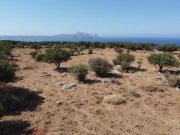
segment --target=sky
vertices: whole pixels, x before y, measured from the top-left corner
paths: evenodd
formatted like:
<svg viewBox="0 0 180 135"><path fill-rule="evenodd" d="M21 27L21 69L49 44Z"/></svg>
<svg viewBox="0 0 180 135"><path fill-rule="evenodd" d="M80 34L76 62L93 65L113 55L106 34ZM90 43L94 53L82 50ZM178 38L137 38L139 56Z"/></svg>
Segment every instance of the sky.
<svg viewBox="0 0 180 135"><path fill-rule="evenodd" d="M81 32L92 33L96 33L101 36L109 36L117 37L144 36L159 37L163 36L176 37L180 37L180 0L0 0L0 35L51 35L72 33Z"/></svg>

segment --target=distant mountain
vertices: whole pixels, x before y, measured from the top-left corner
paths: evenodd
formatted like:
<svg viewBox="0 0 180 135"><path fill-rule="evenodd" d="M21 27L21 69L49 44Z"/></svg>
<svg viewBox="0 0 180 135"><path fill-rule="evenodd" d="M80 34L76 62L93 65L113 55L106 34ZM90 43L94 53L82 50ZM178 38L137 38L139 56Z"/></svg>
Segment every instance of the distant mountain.
<svg viewBox="0 0 180 135"><path fill-rule="evenodd" d="M78 32L74 34L64 34L49 36L0 36L0 40L8 40L23 41L74 41L89 40L95 40L99 38L100 37L96 34L92 33L86 33Z"/></svg>
<svg viewBox="0 0 180 135"><path fill-rule="evenodd" d="M66 38L96 38L100 37L96 34L92 33L86 33L78 32L74 34L66 34L54 35L55 37Z"/></svg>

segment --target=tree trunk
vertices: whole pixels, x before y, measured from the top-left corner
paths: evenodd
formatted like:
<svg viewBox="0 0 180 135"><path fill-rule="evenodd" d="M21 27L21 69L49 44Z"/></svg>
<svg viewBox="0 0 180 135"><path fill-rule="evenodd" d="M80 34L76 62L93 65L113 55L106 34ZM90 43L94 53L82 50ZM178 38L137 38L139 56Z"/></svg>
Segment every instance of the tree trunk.
<svg viewBox="0 0 180 135"><path fill-rule="evenodd" d="M162 73L163 66L159 66L159 72Z"/></svg>

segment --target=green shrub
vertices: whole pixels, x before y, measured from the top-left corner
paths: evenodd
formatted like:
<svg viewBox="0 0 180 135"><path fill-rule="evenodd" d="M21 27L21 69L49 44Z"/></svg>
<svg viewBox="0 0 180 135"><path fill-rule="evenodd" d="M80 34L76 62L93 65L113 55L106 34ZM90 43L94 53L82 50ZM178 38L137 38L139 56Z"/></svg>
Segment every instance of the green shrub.
<svg viewBox="0 0 180 135"><path fill-rule="evenodd" d="M158 52L159 51L168 52L173 52L178 50L178 47L175 45L168 44L164 45L161 45L157 47Z"/></svg>
<svg viewBox="0 0 180 135"><path fill-rule="evenodd" d="M0 60L2 60L6 58L7 56L11 55L11 47L7 45L0 45Z"/></svg>
<svg viewBox="0 0 180 135"><path fill-rule="evenodd" d="M39 62L45 61L44 60L44 58L45 54L38 54L35 56L35 60Z"/></svg>
<svg viewBox="0 0 180 135"><path fill-rule="evenodd" d="M8 82L12 80L15 75L15 69L6 61L0 61L0 82Z"/></svg>
<svg viewBox="0 0 180 135"><path fill-rule="evenodd" d="M89 65L91 69L95 72L97 76L102 77L106 77L108 73L112 70L113 66L109 63L108 62L107 60L100 58L93 58L89 60Z"/></svg>
<svg viewBox="0 0 180 135"><path fill-rule="evenodd" d="M60 67L60 65L63 61L64 62L68 61L71 57L70 58L70 53L67 51L62 49L56 48L57 49L53 49L47 50L45 56L44 54L44 59L46 62L53 63L56 65L57 69L61 68Z"/></svg>
<svg viewBox="0 0 180 135"><path fill-rule="evenodd" d="M33 51L31 52L30 53L31 56L34 60L35 58L38 53L35 51Z"/></svg>
<svg viewBox="0 0 180 135"><path fill-rule="evenodd" d="M147 58L149 62L150 63L158 67L159 68L159 72L162 72L162 69L165 67L171 67L175 66L173 67L179 66L179 62L177 60L174 56L173 54L167 53L160 53L158 54L152 54L148 57Z"/></svg>
<svg viewBox="0 0 180 135"><path fill-rule="evenodd" d="M180 54L178 54L178 58L180 59Z"/></svg>
<svg viewBox="0 0 180 135"><path fill-rule="evenodd" d="M85 80L87 73L88 75L88 70L87 66L81 64L79 65L74 66L71 68L71 72L74 76L79 82L83 82Z"/></svg>
<svg viewBox="0 0 180 135"><path fill-rule="evenodd" d="M113 60L114 65L121 65L122 67L123 72L124 70L128 70L129 67L132 62L135 61L135 56L130 54L131 53L123 53L125 54L120 54L116 57L117 58Z"/></svg>

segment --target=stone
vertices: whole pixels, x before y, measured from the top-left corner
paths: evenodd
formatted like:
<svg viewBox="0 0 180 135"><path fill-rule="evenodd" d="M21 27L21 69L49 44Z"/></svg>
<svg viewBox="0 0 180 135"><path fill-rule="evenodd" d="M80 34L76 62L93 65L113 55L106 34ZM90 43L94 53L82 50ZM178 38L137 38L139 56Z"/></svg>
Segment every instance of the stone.
<svg viewBox="0 0 180 135"><path fill-rule="evenodd" d="M43 72L41 76L39 77L43 77L48 76L46 77L51 76L52 76L52 75L46 72Z"/></svg>
<svg viewBox="0 0 180 135"><path fill-rule="evenodd" d="M120 72L121 70L121 65L116 65L115 68L115 70Z"/></svg>
<svg viewBox="0 0 180 135"><path fill-rule="evenodd" d="M107 78L102 80L101 79L101 83L104 83L102 84L106 83L110 83L120 85L120 83L117 79L111 78Z"/></svg>
<svg viewBox="0 0 180 135"><path fill-rule="evenodd" d="M63 86L64 84L64 82L60 81L62 82L58 82L54 85L57 86Z"/></svg>
<svg viewBox="0 0 180 135"><path fill-rule="evenodd" d="M77 84L75 83L69 83L64 85L63 85L62 89L66 89L65 90L73 88L77 86Z"/></svg>

